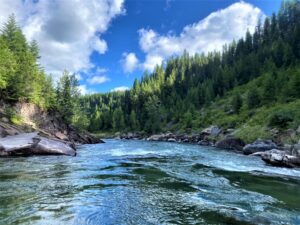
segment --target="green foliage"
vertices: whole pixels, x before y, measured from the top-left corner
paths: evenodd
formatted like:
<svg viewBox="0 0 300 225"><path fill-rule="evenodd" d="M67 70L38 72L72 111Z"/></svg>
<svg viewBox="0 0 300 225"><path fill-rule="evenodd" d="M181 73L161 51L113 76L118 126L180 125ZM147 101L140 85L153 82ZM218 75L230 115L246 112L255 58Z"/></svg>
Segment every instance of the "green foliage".
<svg viewBox="0 0 300 225"><path fill-rule="evenodd" d="M189 111L187 111L183 116L183 123L185 128L192 128L193 124L192 125L193 120L193 116L191 112Z"/></svg>
<svg viewBox="0 0 300 225"><path fill-rule="evenodd" d="M113 119L112 121L113 125L113 129L116 130L121 130L125 128L125 125L123 113L121 108L117 108L114 112L113 115Z"/></svg>
<svg viewBox="0 0 300 225"><path fill-rule="evenodd" d="M248 91L247 96L247 105L249 109L255 108L260 105L260 96L257 88L252 88Z"/></svg>
<svg viewBox="0 0 300 225"><path fill-rule="evenodd" d="M57 85L56 91L57 101L57 105L56 107L62 117L66 122L70 123L72 122L72 118L75 114L77 112L81 110L77 110L77 104L79 104L78 100L79 96L78 82L74 74L70 75L67 71L64 71Z"/></svg>
<svg viewBox="0 0 300 225"><path fill-rule="evenodd" d="M297 126L300 122L299 106L300 90L300 1L285 1L278 14L273 14L271 18L259 22L253 34L247 32L244 38L225 46L222 52L214 52L206 54L197 54L190 56L185 52L182 56L170 58L164 66L159 66L151 73L146 71L141 80L135 80L131 90L120 93L97 94L81 97L80 102L91 121L89 130L94 132L105 131L124 131L129 129L135 131L145 131L149 133L155 133L167 130L199 130L209 125L214 124L227 128L234 128L238 129L237 135L247 140L253 140L259 137L269 137L268 129L280 124L279 120L286 119L272 113L286 108L292 112L293 118L284 125L286 129ZM269 118L273 118L273 122L269 124Z"/></svg>
<svg viewBox="0 0 300 225"><path fill-rule="evenodd" d="M231 105L234 113L238 114L239 113L243 103L243 101L239 93L235 94L232 98Z"/></svg>
<svg viewBox="0 0 300 225"><path fill-rule="evenodd" d="M236 137L240 138L246 142L246 143L250 143L254 141L259 138L265 139L269 139L271 138L271 134L269 132L268 128L260 125L251 126L247 125L245 125L237 130L234 134Z"/></svg>
<svg viewBox="0 0 300 225"><path fill-rule="evenodd" d="M16 125L21 125L23 123L23 119L22 119L21 115L20 115L15 111L16 110L10 107L6 107L4 110L5 114L9 117L10 122L11 122Z"/></svg>
<svg viewBox="0 0 300 225"><path fill-rule="evenodd" d="M289 111L285 110L280 110L282 111L279 111L272 113L269 119L269 125L272 126L278 127L280 128L284 128L288 127L289 123L291 123L294 119L294 118L293 114Z"/></svg>
<svg viewBox="0 0 300 225"><path fill-rule="evenodd" d="M11 15L1 31L0 36L0 98L5 101L14 102L22 101L35 103L43 108L50 108L54 106L54 90L50 79L45 75L44 71L40 68L37 60L39 59L39 51L36 40L28 44L26 39L16 22L14 15Z"/></svg>
<svg viewBox="0 0 300 225"><path fill-rule="evenodd" d="M73 115L71 119L71 123L80 131L82 131L87 130L90 124L90 121L87 115L84 111L85 110L81 108L79 104L77 104L73 109Z"/></svg>

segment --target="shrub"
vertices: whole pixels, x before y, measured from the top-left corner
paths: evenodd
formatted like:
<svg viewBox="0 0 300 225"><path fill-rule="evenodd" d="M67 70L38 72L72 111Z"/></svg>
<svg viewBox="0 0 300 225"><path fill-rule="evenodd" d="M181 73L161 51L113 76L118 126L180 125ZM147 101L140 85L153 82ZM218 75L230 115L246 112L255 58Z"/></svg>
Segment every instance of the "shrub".
<svg viewBox="0 0 300 225"><path fill-rule="evenodd" d="M13 124L17 125L21 125L23 122L22 117L18 114L17 113L14 109L10 107L6 107L4 111L5 113Z"/></svg>
<svg viewBox="0 0 300 225"><path fill-rule="evenodd" d="M287 128L290 123L294 120L294 116L293 115L290 111L282 110L280 111L272 113L269 119L269 126L273 126L281 128Z"/></svg>

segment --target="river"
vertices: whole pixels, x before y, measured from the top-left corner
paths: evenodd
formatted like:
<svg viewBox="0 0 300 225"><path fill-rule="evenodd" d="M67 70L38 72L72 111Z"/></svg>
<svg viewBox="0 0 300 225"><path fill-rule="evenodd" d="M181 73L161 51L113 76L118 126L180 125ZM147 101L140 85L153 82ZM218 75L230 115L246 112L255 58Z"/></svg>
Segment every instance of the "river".
<svg viewBox="0 0 300 225"><path fill-rule="evenodd" d="M0 158L0 224L110 224L114 225L123 224L139 224L143 225L154 224L300 224L300 170L294 169L279 168L267 166L260 158L242 155L227 151L208 147L186 144L138 141L106 140L106 144L90 145L85 145L79 148L77 157L46 156L11 158Z"/></svg>

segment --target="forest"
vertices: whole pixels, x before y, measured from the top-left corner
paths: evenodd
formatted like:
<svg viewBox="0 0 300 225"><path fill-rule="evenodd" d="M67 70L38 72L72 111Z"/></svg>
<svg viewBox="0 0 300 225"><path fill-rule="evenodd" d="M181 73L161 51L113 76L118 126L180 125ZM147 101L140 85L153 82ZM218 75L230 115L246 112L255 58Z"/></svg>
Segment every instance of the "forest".
<svg viewBox="0 0 300 225"><path fill-rule="evenodd" d="M39 62L39 48L36 41L28 42L17 23L14 15L11 15L6 23L2 27L0 35L0 103L12 104L19 102L25 102L32 103L47 111L58 112L67 123L71 124L80 129L83 127L81 123L86 123L83 119L86 116L82 114L83 110L80 109L79 100L80 93L78 87L78 82L74 74L64 71L58 82L54 84L53 79L51 74L46 74ZM6 114L10 114L12 122L19 123L21 118L15 114L12 107L6 107Z"/></svg>
<svg viewBox="0 0 300 225"><path fill-rule="evenodd" d="M158 65L153 72L146 71L140 80L136 79L131 89L123 92L114 92L81 96L78 87L78 82L74 75L64 71L59 81L54 85L51 74L47 75L39 63L39 49L36 41L28 42L16 22L13 14L1 29L0 40L0 98L2 102L31 102L46 110L59 112L65 121L82 130L87 130L94 133L105 132L119 132L137 131L150 134L166 131L181 132L190 132L197 131L212 124L228 129L236 128L236 135L249 141L259 136L268 137L270 131L273 127L283 130L297 127L300 122L300 20L300 2L296 0L283 1L279 12L258 23L254 33L247 32L244 37L224 46L222 51L191 55L186 52L180 56L171 58L162 65ZM254 137L249 137L250 132Z"/></svg>
<svg viewBox="0 0 300 225"><path fill-rule="evenodd" d="M132 89L124 92L115 92L104 94L95 94L80 97L81 105L90 121L84 125L90 132L111 131L141 131L149 134L164 131L191 132L212 124L216 124L225 128L242 128L237 130L237 135L244 136L249 132L266 137L270 128L276 127L282 129L294 128L300 123L300 60L300 1L294 1L283 1L279 12L258 23L254 33L247 32L244 37L225 46L221 52L211 52L207 54L197 54L190 56L186 51L182 56L170 58L164 65L158 65L152 73L146 71L141 80L135 80Z"/></svg>

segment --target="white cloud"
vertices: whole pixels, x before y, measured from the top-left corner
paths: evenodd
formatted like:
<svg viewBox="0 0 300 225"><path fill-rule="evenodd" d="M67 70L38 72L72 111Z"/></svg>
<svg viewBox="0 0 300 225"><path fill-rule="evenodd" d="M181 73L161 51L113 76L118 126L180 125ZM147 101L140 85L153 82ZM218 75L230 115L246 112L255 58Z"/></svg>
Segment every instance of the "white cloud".
<svg viewBox="0 0 300 225"><path fill-rule="evenodd" d="M260 9L242 1L241 2L235 3L224 9L214 12L199 22L185 26L180 34L177 36L169 34L167 35L161 35L150 29L143 29L139 30L139 36L140 38L139 43L142 51L146 53L146 58L143 64L144 69L148 69L152 70L156 65L161 63L170 56L182 54L185 49L191 54L200 53L206 53L215 50L221 50L223 45L241 37L246 33L247 29L253 33L259 19L263 19L265 16Z"/></svg>
<svg viewBox="0 0 300 225"><path fill-rule="evenodd" d="M107 68L99 68L99 66L96 70L96 72L100 74L108 72L110 70Z"/></svg>
<svg viewBox="0 0 300 225"><path fill-rule="evenodd" d="M84 85L80 85L78 88L81 94L84 95L96 93L96 91L92 89L86 87L88 86Z"/></svg>
<svg viewBox="0 0 300 225"><path fill-rule="evenodd" d="M111 92L121 92L131 89L129 87L125 86L119 86L121 87L117 87L111 90Z"/></svg>
<svg viewBox="0 0 300 225"><path fill-rule="evenodd" d="M110 80L107 76L103 75L98 75L100 76L94 76L91 78L87 80L89 84L100 84L110 81Z"/></svg>
<svg viewBox="0 0 300 225"><path fill-rule="evenodd" d="M125 73L132 73L139 65L139 61L135 54L135 53L130 52L132 53L123 53L123 57L121 61L122 66Z"/></svg>
<svg viewBox="0 0 300 225"><path fill-rule="evenodd" d="M95 50L100 54L104 54L107 50L108 49L107 44L105 41L100 39L96 39L94 42L94 50Z"/></svg>
<svg viewBox="0 0 300 225"><path fill-rule="evenodd" d="M102 39L100 35L106 32L113 18L125 12L123 6L124 0L79 0L75 1L65 0L37 1L31 0L1 0L0 9L0 24L6 21L9 14L14 13L25 34L28 39L36 39L39 43L41 59L41 63L47 72L54 74L60 74L65 68L72 72L77 72L89 69L93 67L89 57L94 50L103 55L108 49L107 43Z"/></svg>

